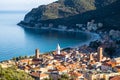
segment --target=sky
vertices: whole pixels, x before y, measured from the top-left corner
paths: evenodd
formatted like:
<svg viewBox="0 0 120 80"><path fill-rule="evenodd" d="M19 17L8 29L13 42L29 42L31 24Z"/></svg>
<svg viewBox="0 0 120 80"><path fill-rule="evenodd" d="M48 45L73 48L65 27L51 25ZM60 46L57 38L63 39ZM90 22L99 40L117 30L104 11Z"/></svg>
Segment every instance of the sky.
<svg viewBox="0 0 120 80"><path fill-rule="evenodd" d="M16 11L16 10L18 11L23 10L21 11L27 10L31 10L31 9L39 6L40 5L44 4L48 4L52 2L56 1L58 0L0 0L0 11L5 11L10 10L8 11L12 10L10 11Z"/></svg>

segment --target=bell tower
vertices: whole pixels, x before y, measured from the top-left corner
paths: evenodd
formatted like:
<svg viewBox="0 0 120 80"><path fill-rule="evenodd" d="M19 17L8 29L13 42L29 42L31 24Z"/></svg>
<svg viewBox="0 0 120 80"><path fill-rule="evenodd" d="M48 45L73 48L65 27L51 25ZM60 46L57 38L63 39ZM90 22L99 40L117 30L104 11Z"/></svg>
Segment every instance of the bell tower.
<svg viewBox="0 0 120 80"><path fill-rule="evenodd" d="M35 58L38 59L40 55L39 49L36 49L35 52Z"/></svg>
<svg viewBox="0 0 120 80"><path fill-rule="evenodd" d="M60 45L59 44L57 45L56 54L60 55Z"/></svg>
<svg viewBox="0 0 120 80"><path fill-rule="evenodd" d="M102 47L98 47L98 58L99 62L101 62L103 57L103 48Z"/></svg>

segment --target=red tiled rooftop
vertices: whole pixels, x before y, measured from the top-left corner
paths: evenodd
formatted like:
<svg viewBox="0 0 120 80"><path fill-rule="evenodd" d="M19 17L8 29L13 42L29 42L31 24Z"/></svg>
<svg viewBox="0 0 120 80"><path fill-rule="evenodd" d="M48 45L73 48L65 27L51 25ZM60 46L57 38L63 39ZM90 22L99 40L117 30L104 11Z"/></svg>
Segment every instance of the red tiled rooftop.
<svg viewBox="0 0 120 80"><path fill-rule="evenodd" d="M73 75L76 77L79 77L83 75L83 74L76 72L71 72L68 74Z"/></svg>
<svg viewBox="0 0 120 80"><path fill-rule="evenodd" d="M120 80L120 76L115 76L111 78L109 79L111 80Z"/></svg>
<svg viewBox="0 0 120 80"><path fill-rule="evenodd" d="M67 68L61 65L56 67L58 71L62 71L67 70Z"/></svg>
<svg viewBox="0 0 120 80"><path fill-rule="evenodd" d="M49 75L46 74L40 74L37 72L32 72L30 75L34 77L44 77Z"/></svg>
<svg viewBox="0 0 120 80"><path fill-rule="evenodd" d="M26 61L26 63L30 61L29 59L24 59L19 61L25 63Z"/></svg>

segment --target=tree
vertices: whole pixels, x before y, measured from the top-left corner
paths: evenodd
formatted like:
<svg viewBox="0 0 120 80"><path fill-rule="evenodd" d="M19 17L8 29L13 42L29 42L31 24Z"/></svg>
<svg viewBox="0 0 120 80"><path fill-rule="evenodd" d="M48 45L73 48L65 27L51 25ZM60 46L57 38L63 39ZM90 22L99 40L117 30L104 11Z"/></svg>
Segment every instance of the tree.
<svg viewBox="0 0 120 80"><path fill-rule="evenodd" d="M2 77L0 77L0 80L35 80L33 78L23 71L17 71L17 70L16 66L11 66L13 67L5 68L6 69L2 68Z"/></svg>
<svg viewBox="0 0 120 80"><path fill-rule="evenodd" d="M2 72L2 68L0 64L0 80L3 75Z"/></svg>
<svg viewBox="0 0 120 80"><path fill-rule="evenodd" d="M89 47L94 48L96 51L97 49L101 44L101 42L99 41L92 41L91 43L90 41Z"/></svg>
<svg viewBox="0 0 120 80"><path fill-rule="evenodd" d="M67 74L63 74L62 73L61 78L57 79L60 80L69 80L69 76Z"/></svg>
<svg viewBox="0 0 120 80"><path fill-rule="evenodd" d="M28 56L23 57L26 58L28 58Z"/></svg>
<svg viewBox="0 0 120 80"><path fill-rule="evenodd" d="M45 78L44 80L55 80L51 77L53 76L49 76L49 78Z"/></svg>
<svg viewBox="0 0 120 80"><path fill-rule="evenodd" d="M120 44L120 40L118 40L117 39L116 44Z"/></svg>
<svg viewBox="0 0 120 80"><path fill-rule="evenodd" d="M19 60L23 58L22 56L17 57L19 58Z"/></svg>
<svg viewBox="0 0 120 80"><path fill-rule="evenodd" d="M16 61L16 57L13 57L12 60Z"/></svg>
<svg viewBox="0 0 120 80"><path fill-rule="evenodd" d="M110 48L105 48L105 51L111 58L112 56L115 52L115 47L108 47Z"/></svg>

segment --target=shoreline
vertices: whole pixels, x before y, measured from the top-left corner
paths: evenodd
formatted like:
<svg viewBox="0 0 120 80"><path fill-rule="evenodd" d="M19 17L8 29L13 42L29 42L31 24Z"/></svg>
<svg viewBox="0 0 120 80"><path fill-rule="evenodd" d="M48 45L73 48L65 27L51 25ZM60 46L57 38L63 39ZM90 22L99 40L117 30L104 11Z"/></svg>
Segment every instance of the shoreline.
<svg viewBox="0 0 120 80"><path fill-rule="evenodd" d="M84 42L74 46L68 46L63 48L63 49L66 48L75 48L79 47L83 45L89 45L89 43L96 40L100 40L101 38L99 34L98 33L85 31L79 30L76 31L74 30L75 31L63 30L55 28L51 29L50 28L46 29L48 28L44 29L38 28L26 26L21 24L18 24L18 26L28 29L40 30L53 31L64 32L68 32L81 33L79 32L84 33L87 35L90 35L90 40Z"/></svg>
<svg viewBox="0 0 120 80"><path fill-rule="evenodd" d="M87 45L88 46L91 41L99 40L100 39L100 35L96 33L83 31L82 30L76 31L70 31L64 30L66 31L56 30L58 29L54 30L50 30L52 31L65 32L71 32L76 33L74 32L79 33L81 32L84 33L90 37L90 41L89 38L87 41L80 43L76 44L78 45L71 46L67 46L62 48L61 50L63 50L69 48L76 48L80 47L84 45ZM34 28L27 26L22 26L18 25L21 27L28 29L41 30L47 30L51 31L48 29L44 29L36 28L32 27ZM40 53L44 55L46 53L48 53L56 50L51 50L49 51ZM1 62L7 61L12 59L13 57L11 59L1 60L0 61ZM28 56L34 56L32 55L27 55ZM18 57L19 57L19 56L18 55ZM23 57L24 57L24 56L23 55ZM25 55L25 56L26 56L26 55Z"/></svg>

